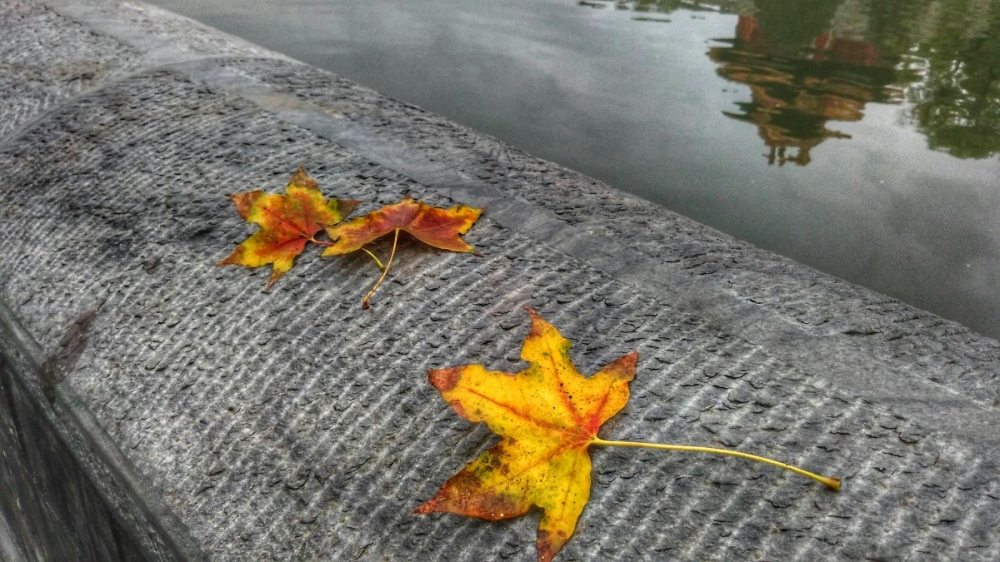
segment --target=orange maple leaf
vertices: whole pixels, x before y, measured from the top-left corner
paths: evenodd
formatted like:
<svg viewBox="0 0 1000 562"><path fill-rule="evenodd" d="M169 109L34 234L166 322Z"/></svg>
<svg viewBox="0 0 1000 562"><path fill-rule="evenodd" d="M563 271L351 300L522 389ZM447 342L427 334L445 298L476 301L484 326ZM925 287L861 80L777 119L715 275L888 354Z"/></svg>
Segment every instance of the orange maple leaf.
<svg viewBox="0 0 1000 562"><path fill-rule="evenodd" d="M325 249L322 256L341 255L360 249L366 244L388 233L401 230L409 233L422 242L438 248L458 252L474 252L473 247L462 240L459 236L467 232L480 216L483 210L462 205L446 209L430 206L407 195L403 200L344 223L327 228L327 233L336 244Z"/></svg>
<svg viewBox="0 0 1000 562"><path fill-rule="evenodd" d="M629 398L629 383L634 377L638 353L634 351L615 360L589 379L577 372L568 356L571 343L529 307L532 327L523 344L521 358L529 363L529 368L516 374L486 370L481 364L428 371L429 380L456 413L471 422L484 422L503 439L445 483L435 497L416 508L415 513L447 512L490 520L510 519L524 514L534 505L544 510L539 524L536 543L539 562L551 561L572 535L578 519L589 499L591 484L591 463L587 448L592 445L652 448L725 454L763 462L813 478L836 490L840 480L824 477L766 458L730 450L693 446L604 440L596 436L601 425L625 406Z"/></svg>
<svg viewBox="0 0 1000 562"><path fill-rule="evenodd" d="M300 167L286 186L286 194L269 194L259 190L229 195L241 216L248 222L258 224L261 228L242 243L227 257L216 265L240 265L252 268L273 263L273 270L267 285L267 290L292 267L294 260L304 249L308 241L317 242L314 236L322 230L343 220L360 202L353 200L325 199L319 190L317 182Z"/></svg>
<svg viewBox="0 0 1000 562"><path fill-rule="evenodd" d="M341 255L361 249L375 258L383 274L363 300L363 307L368 308L369 299L384 279L391 265L395 252L400 231L407 232L422 242L441 249L457 252L474 252L474 248L460 238L478 220L484 209L461 205L445 209L434 207L412 199L408 194L403 200L344 223L326 228L327 233L335 243L323 250L322 256ZM390 232L394 233L393 247L387 264L383 267L381 263L364 245Z"/></svg>

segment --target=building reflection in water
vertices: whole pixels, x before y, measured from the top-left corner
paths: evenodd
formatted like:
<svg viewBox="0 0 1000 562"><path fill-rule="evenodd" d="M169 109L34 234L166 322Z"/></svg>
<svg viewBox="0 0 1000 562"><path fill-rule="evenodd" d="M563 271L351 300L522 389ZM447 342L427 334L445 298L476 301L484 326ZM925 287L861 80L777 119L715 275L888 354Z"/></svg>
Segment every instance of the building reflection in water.
<svg viewBox="0 0 1000 562"><path fill-rule="evenodd" d="M732 118L756 124L758 131L769 151L765 156L769 164L783 165L790 162L803 167L811 161L810 150L829 138L850 138L850 136L827 126L829 121L860 121L866 102L901 103L904 92L892 86L897 77L893 66L880 66L878 48L871 43L843 36L830 24L826 14L819 13L818 25L809 26L809 18L797 19L794 34L780 34L784 27L758 10L757 15L739 15L735 38L728 41L730 46L712 48L707 55L719 65L718 75L747 86L751 89L751 101L736 104L740 111L723 113ZM759 2L771 6L782 2Z"/></svg>
<svg viewBox="0 0 1000 562"><path fill-rule="evenodd" d="M723 114L755 125L770 152L765 155L769 163L806 165L811 161L810 150L829 138L850 138L827 123L861 120L866 103L903 104L900 122L914 127L926 137L929 148L960 158L988 159L1000 153L1000 0L583 0L580 4L667 15L680 10L739 14L734 38L718 40L726 45L708 50L721 77L750 87L752 99ZM670 22L661 18L635 17L641 21Z"/></svg>
<svg viewBox="0 0 1000 562"><path fill-rule="evenodd" d="M769 149L768 162L806 164L810 161L810 149L827 139L847 136L826 126L828 121L859 121L866 103L906 103L902 118L926 136L929 148L961 158L988 158L1000 153L1000 1L982 0L745 0L733 8L740 13L734 38L724 47L712 48L707 55L718 64L718 75L750 87L752 101L738 104L739 111L725 114L755 124Z"/></svg>

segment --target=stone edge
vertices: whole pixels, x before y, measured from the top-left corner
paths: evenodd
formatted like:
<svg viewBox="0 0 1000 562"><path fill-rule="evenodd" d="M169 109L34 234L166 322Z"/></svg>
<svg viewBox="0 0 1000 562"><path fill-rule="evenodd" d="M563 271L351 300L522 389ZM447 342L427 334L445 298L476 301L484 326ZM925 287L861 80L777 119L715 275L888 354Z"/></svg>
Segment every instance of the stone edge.
<svg viewBox="0 0 1000 562"><path fill-rule="evenodd" d="M47 423L51 424L66 443L107 505L121 515L119 522L142 548L148 560L207 560L206 556L180 520L157 495L150 493L153 488L146 478L139 474L104 430L67 382L59 383L54 390L54 400L50 403L42 391L42 369L44 354L32 337L23 328L6 303L0 300L0 354L8 359L20 381L44 412ZM84 449L90 455L80 455Z"/></svg>

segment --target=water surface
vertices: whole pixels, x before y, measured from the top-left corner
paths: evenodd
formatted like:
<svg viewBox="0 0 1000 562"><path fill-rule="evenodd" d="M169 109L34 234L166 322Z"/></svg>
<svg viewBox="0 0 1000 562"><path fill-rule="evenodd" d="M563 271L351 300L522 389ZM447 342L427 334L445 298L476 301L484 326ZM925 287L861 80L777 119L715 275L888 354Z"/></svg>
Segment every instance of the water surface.
<svg viewBox="0 0 1000 562"><path fill-rule="evenodd" d="M1000 2L985 0L775 0L620 2L560 0L256 0L154 0L162 6L482 130L535 155L568 166L757 245L960 322L987 335L1000 338L1000 181Z"/></svg>

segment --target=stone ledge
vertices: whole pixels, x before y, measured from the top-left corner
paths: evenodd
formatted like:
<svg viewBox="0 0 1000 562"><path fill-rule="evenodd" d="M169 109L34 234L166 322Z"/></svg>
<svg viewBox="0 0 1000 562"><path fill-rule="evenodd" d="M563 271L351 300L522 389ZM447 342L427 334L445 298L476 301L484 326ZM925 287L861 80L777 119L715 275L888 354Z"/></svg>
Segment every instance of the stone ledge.
<svg viewBox="0 0 1000 562"><path fill-rule="evenodd" d="M11 129L0 141L0 299L8 305L4 358L31 347L37 358L16 371L99 490L133 490L102 495L146 558L233 560L345 559L533 559L535 518L488 523L456 517L415 517L409 512L492 440L486 430L457 420L426 381L425 369L473 362L512 370L528 323L521 306L533 306L574 342L573 360L585 374L636 348L641 356L631 403L604 431L610 437L734 446L846 478L840 495L764 467L724 459L596 450L592 499L561 559L995 559L999 556L1000 483L997 478L997 341L758 249L418 109L142 4L99 1L18 2L1 7L0 18L23 28L0 38L0 54L19 52L5 41L66 29L91 29L92 59L119 70L73 90ZM269 294L261 293L268 272L213 266L250 232L223 194L252 189L278 190L301 163L330 195L363 199L365 211L409 192L434 204L485 204L488 211L467 237L483 256L445 254L404 243L394 273L367 313L358 306L375 273L366 259L303 257ZM0 94L23 107L34 91L14 89ZM54 57L38 60L39 76L56 77ZM44 363L57 366L47 382L32 375ZM106 443L119 457L95 456L95 444ZM16 10L47 15L17 23Z"/></svg>

